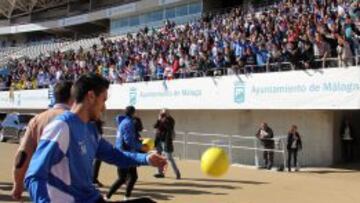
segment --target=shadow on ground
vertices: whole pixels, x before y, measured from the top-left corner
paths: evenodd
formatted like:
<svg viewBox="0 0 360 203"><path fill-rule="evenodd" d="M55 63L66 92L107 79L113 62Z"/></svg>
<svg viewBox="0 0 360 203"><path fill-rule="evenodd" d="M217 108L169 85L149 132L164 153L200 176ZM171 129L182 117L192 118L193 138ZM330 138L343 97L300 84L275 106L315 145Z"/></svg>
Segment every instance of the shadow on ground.
<svg viewBox="0 0 360 203"><path fill-rule="evenodd" d="M202 184L190 182L181 182L177 181L177 182L170 183L148 182L139 182L138 185L150 185L168 187L181 187L200 188L204 188L202 189L210 188L229 189L241 189L241 187L227 185L211 184Z"/></svg>
<svg viewBox="0 0 360 203"><path fill-rule="evenodd" d="M270 184L267 182L252 181L242 180L236 180L220 179L214 179L198 178L183 178L182 180L196 181L205 182L212 182L225 183L229 183L246 184L259 185L266 184Z"/></svg>
<svg viewBox="0 0 360 203"><path fill-rule="evenodd" d="M227 193L215 193L207 191L202 190L188 189L178 188L180 189L165 188L167 189L151 188L135 188L133 196L136 197L149 197L158 200L170 200L174 198L175 196L184 195L184 196L191 195L191 196L198 195L227 195ZM117 193L122 195L125 193Z"/></svg>
<svg viewBox="0 0 360 203"><path fill-rule="evenodd" d="M181 195L227 195L227 193L219 192L214 192L206 191L207 188L231 189L241 189L241 187L230 186L226 185L212 184L211 185L188 182L184 182L176 181L177 182L170 183L148 182L140 182L136 184L141 187L135 187L133 191L133 197L149 197L158 200L170 200L174 198L174 196ZM118 190L116 194L120 195L124 195L124 186ZM104 195L108 190L108 186L101 189ZM140 186L150 186L149 188L145 188ZM226 182L223 183L226 184Z"/></svg>
<svg viewBox="0 0 360 203"><path fill-rule="evenodd" d="M306 173L323 174L333 174L340 173L338 174L345 173L359 173L360 171L360 163L344 163L340 164L332 165L330 169L321 170L315 170L317 169L311 170L302 171L299 173Z"/></svg>
<svg viewBox="0 0 360 203"><path fill-rule="evenodd" d="M340 173L338 174L351 173L359 173L360 171L346 170L311 170L307 171L301 171L296 173L305 173L320 174L333 174Z"/></svg>
<svg viewBox="0 0 360 203"><path fill-rule="evenodd" d="M145 192L135 187L133 191L132 196L133 197L137 198L138 197L149 197L153 199L160 200L170 200L174 198L174 196L173 195L157 193L153 193L145 191ZM123 192L123 188L122 186L115 194L119 195L123 197L126 194ZM102 189L101 192L103 195L107 194L108 190L109 189L105 190ZM113 198L113 200L116 200L116 198Z"/></svg>

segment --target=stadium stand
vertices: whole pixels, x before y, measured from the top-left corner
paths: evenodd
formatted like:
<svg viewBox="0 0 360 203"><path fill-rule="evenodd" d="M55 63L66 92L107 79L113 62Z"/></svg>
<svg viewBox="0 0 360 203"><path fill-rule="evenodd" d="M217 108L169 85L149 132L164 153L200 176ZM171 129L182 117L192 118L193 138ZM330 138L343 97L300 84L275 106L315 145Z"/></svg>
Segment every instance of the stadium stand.
<svg viewBox="0 0 360 203"><path fill-rule="evenodd" d="M284 1L257 13L247 12L239 7L219 13L205 13L201 19L178 25L171 21L166 21L164 25L158 29L147 27L141 28L138 32L129 34L109 37L103 36L75 41L40 44L23 47L15 47L3 48L0 54L0 63L5 63L4 69L1 80L6 89L12 85L17 89L30 89L47 86L58 80L66 79L71 80L75 79L81 74L89 71L96 72L105 76L113 83L118 83L205 76L221 75L239 73L254 73L271 71L296 70L315 68L352 66L358 63L358 55L360 30L359 1L334 1L330 4L325 5L317 1L313 3L299 3L295 1Z"/></svg>

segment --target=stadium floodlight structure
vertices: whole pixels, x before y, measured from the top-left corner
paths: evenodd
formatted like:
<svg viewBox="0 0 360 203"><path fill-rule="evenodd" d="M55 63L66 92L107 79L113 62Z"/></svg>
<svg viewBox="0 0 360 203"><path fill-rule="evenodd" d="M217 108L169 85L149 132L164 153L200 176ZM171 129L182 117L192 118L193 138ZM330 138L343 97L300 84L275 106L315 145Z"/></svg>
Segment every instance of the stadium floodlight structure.
<svg viewBox="0 0 360 203"><path fill-rule="evenodd" d="M55 7L67 4L69 0L0 0L0 18L10 19L15 16L20 16L29 14L33 12L33 11L46 9Z"/></svg>

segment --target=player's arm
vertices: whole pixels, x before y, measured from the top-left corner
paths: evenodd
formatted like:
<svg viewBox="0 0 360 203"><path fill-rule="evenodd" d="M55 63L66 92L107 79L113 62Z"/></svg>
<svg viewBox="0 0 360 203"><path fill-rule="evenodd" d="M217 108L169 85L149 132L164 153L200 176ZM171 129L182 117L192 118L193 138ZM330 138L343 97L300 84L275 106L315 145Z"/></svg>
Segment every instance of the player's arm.
<svg viewBox="0 0 360 203"><path fill-rule="evenodd" d="M148 165L147 156L147 154L124 152L116 149L108 142L104 139L100 137L99 144L97 149L96 156L97 158L111 164L115 165L119 167L124 168L141 165Z"/></svg>
<svg viewBox="0 0 360 203"><path fill-rule="evenodd" d="M22 196L24 180L25 174L28 168L30 160L36 148L36 144L32 138L34 137L35 127L35 121L33 118L29 123L26 131L20 143L20 145L15 155L15 160L13 166L13 181L14 183L12 191L12 197L17 200L19 200Z"/></svg>
<svg viewBox="0 0 360 203"><path fill-rule="evenodd" d="M124 152L116 149L109 143L104 139L102 137L99 141L99 145L97 149L96 157L99 159L111 164L115 165L121 168L126 168L134 166L145 165L151 165L151 166L163 168L166 164L167 163L165 158L161 156L154 153L152 154L147 154L131 152Z"/></svg>
<svg viewBox="0 0 360 203"><path fill-rule="evenodd" d="M45 128L40 140L39 144L30 162L29 168L26 175L25 180L25 185L28 191L33 202L38 202L42 203L54 201L49 197L47 186L48 184L48 179L50 172L52 166L60 162L64 157L68 149L70 136L69 133L69 126L63 121L57 120L52 122Z"/></svg>

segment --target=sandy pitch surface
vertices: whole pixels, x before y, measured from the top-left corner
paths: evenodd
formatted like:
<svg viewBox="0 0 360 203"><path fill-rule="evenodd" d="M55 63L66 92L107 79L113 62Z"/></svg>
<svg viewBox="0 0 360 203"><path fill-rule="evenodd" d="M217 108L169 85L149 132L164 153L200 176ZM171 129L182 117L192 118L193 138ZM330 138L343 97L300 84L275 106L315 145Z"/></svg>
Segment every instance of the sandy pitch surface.
<svg viewBox="0 0 360 203"><path fill-rule="evenodd" d="M200 165L198 161L177 161L182 174L182 180L176 180L171 167L167 172L165 179L156 179L152 176L156 169L148 167L139 167L139 180L133 192L133 197L148 196L159 202L169 202L176 203L185 202L208 203L218 202L225 203L303 203L307 202L326 203L353 203L360 202L360 172L356 170L335 169L329 168L305 169L300 172L293 173L269 171L243 168L235 166L231 167L227 174L220 178L213 178L204 176L200 170ZM0 202L13 202L9 195L11 190L11 165L13 161L13 155L17 146L16 144L0 143ZM100 181L104 183L105 187L100 190L105 193L116 178L116 168L106 164L102 164L100 174ZM122 200L123 196L124 186L112 198L112 200Z"/></svg>

